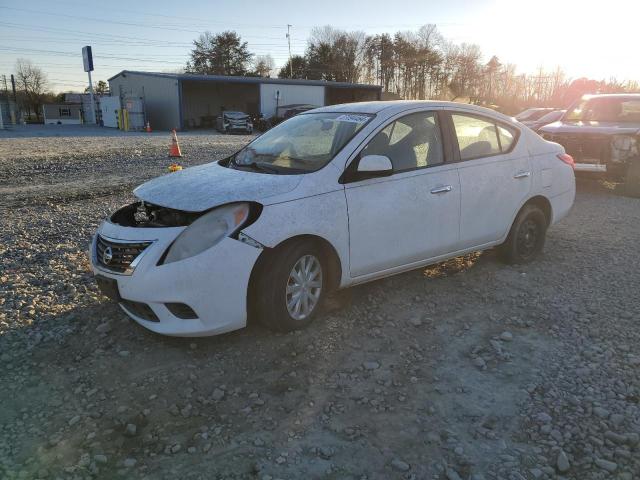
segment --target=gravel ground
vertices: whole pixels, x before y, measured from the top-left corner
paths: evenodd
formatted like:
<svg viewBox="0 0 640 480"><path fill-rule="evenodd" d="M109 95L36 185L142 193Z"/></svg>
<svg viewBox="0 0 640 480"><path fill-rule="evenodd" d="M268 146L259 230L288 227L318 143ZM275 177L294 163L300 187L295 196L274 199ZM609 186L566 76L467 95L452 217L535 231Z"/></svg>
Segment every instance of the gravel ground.
<svg viewBox="0 0 640 480"><path fill-rule="evenodd" d="M99 294L89 273L85 252L90 236L105 214L131 199L130 187L167 170L168 134L129 135L88 132L66 136L62 128L51 134L0 133L0 478L286 479L290 478L479 480L484 479L640 479L640 259L640 200L619 196L591 181L580 181L575 207L567 218L550 230L544 257L529 266L509 267L499 263L492 252L471 255L345 291L333 300L333 308L305 331L281 335L254 325L233 334L196 340L159 337L139 327ZM186 134L180 136L185 166L224 157L250 138Z"/></svg>

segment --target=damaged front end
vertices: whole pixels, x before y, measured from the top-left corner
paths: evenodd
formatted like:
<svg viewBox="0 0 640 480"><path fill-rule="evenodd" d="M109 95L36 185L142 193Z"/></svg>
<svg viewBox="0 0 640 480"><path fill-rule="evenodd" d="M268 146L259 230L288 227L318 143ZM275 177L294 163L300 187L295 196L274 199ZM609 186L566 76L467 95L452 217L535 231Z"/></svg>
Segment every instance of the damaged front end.
<svg viewBox="0 0 640 480"><path fill-rule="evenodd" d="M615 135L611 138L610 145L610 153L607 165L607 173L611 176L615 177L621 180L628 180L631 172L636 170L640 161L640 137L637 135Z"/></svg>
<svg viewBox="0 0 640 480"><path fill-rule="evenodd" d="M577 133L563 133L555 134L545 133L542 138L561 144L570 155L576 160L576 171L595 172L606 172L609 177L622 180L633 163L640 162L640 136L633 134L627 134Z"/></svg>
<svg viewBox="0 0 640 480"><path fill-rule="evenodd" d="M636 161L640 158L639 149L639 140L638 136L626 135L615 135L612 139L610 147L611 147L611 162L618 163L628 163L632 161Z"/></svg>

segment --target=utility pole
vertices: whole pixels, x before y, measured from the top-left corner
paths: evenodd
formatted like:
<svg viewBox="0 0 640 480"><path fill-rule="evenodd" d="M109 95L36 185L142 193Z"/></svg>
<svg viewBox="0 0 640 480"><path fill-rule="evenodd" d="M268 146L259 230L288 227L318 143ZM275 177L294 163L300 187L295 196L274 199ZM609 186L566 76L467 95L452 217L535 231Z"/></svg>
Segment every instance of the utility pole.
<svg viewBox="0 0 640 480"><path fill-rule="evenodd" d="M11 74L10 79L11 77L12 90L14 102L17 104L17 99L15 82L15 78L13 74Z"/></svg>
<svg viewBox="0 0 640 480"><path fill-rule="evenodd" d="M292 60L291 53L291 43L290 28L293 25L287 24L287 32L286 36L288 40L289 61L290 65L290 77L293 78Z"/></svg>
<svg viewBox="0 0 640 480"><path fill-rule="evenodd" d="M16 91L15 78L13 74L11 74L10 77L11 83L14 102L13 106L12 115L12 122L13 124L17 124L20 119L19 118L20 114L20 110L18 107Z"/></svg>

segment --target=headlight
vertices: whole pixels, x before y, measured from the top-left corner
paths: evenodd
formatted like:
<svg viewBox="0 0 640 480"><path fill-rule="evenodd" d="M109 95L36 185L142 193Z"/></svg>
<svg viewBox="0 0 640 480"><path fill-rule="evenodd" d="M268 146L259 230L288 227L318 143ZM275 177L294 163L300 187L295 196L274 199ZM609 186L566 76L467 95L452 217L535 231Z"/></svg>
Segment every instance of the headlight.
<svg viewBox="0 0 640 480"><path fill-rule="evenodd" d="M200 217L188 226L176 239L170 247L164 261L165 264L185 259L194 256L215 245L224 238L232 234L245 223L249 215L250 205L246 203L235 203L216 208L210 212Z"/></svg>

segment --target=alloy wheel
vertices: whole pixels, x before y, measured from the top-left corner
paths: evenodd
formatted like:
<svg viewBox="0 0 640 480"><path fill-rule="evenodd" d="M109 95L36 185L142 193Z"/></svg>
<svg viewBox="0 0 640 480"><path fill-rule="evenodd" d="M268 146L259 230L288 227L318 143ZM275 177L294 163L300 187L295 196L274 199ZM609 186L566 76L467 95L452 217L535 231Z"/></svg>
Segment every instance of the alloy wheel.
<svg viewBox="0 0 640 480"><path fill-rule="evenodd" d="M305 255L298 260L294 265L289 275L286 288L286 303L289 314L294 320L303 320L309 317L319 302L322 290L322 267L319 259L312 255Z"/></svg>

